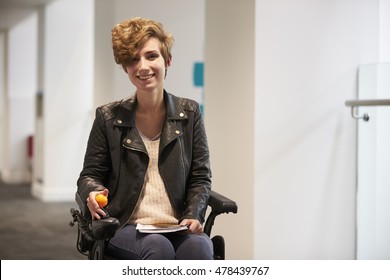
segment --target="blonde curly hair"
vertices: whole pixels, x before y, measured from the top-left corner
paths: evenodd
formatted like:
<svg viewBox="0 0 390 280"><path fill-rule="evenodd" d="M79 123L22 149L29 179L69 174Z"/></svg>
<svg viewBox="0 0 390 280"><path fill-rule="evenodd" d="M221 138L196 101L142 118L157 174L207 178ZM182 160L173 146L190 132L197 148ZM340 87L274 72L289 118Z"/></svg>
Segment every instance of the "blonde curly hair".
<svg viewBox="0 0 390 280"><path fill-rule="evenodd" d="M125 69L126 65L129 65L133 60L137 59L139 49L149 38L157 38L160 42L160 52L164 59L166 67L172 58L171 51L174 40L172 34L165 31L163 26L161 23L145 18L135 17L137 18L127 19L115 25L112 30L112 44L115 62L121 65Z"/></svg>

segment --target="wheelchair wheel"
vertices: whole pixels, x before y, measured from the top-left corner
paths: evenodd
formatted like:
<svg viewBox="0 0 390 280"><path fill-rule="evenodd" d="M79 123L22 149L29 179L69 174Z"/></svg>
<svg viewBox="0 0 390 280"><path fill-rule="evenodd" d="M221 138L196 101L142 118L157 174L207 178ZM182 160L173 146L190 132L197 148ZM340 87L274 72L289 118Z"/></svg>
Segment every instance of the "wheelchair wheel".
<svg viewBox="0 0 390 280"><path fill-rule="evenodd" d="M224 260L225 258L225 242L223 237L219 235L216 235L211 239L213 243L214 251L214 259L217 260Z"/></svg>
<svg viewBox="0 0 390 280"><path fill-rule="evenodd" d="M96 240L90 252L89 257L90 260L100 260L104 259L104 246L105 248L104 241L102 240Z"/></svg>

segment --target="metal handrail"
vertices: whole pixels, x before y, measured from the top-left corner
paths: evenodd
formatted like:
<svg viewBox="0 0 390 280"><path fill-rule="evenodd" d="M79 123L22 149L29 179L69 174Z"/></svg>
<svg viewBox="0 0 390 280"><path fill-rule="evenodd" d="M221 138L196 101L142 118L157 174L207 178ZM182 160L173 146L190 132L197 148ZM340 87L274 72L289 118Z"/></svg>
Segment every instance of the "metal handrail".
<svg viewBox="0 0 390 280"><path fill-rule="evenodd" d="M347 100L345 103L346 106L350 107L369 106L390 106L390 99L379 99L375 100Z"/></svg>
<svg viewBox="0 0 390 280"><path fill-rule="evenodd" d="M363 119L364 121L368 121L370 116L366 113L361 116L358 115L356 111L356 107L365 106L390 106L390 99L377 99L375 100L347 100L345 103L346 106L351 107L351 114L354 119Z"/></svg>

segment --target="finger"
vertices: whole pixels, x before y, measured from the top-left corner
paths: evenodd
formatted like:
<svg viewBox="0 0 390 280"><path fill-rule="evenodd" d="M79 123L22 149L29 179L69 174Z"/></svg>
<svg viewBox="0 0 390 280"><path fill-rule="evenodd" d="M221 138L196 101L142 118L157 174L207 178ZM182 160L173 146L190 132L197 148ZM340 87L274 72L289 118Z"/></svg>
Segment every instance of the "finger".
<svg viewBox="0 0 390 280"><path fill-rule="evenodd" d="M194 233L199 234L201 234L203 232L203 228L201 224L198 222L196 222L194 226Z"/></svg>
<svg viewBox="0 0 390 280"><path fill-rule="evenodd" d="M97 219L100 220L98 219L102 219L101 218L106 216L106 213L100 208L98 206L96 210L91 212L91 215Z"/></svg>
<svg viewBox="0 0 390 280"><path fill-rule="evenodd" d="M202 232L202 228L199 224L195 224L194 226L193 224L192 231L192 232L196 234L200 234Z"/></svg>
<svg viewBox="0 0 390 280"><path fill-rule="evenodd" d="M93 219L100 220L101 219L100 215L96 212L94 212L93 217L92 215Z"/></svg>
<svg viewBox="0 0 390 280"><path fill-rule="evenodd" d="M88 199L88 201L87 205L92 209L99 209L99 206L95 199L94 198L92 199Z"/></svg>
<svg viewBox="0 0 390 280"><path fill-rule="evenodd" d="M105 216L105 212L101 209L100 208L96 202L96 205L92 205L94 204L89 202L87 205L87 206L92 217L93 218L100 219L102 214L104 216Z"/></svg>
<svg viewBox="0 0 390 280"><path fill-rule="evenodd" d="M190 223L189 228L190 232L193 233L197 234L199 231L199 224L193 221L193 222Z"/></svg>
<svg viewBox="0 0 390 280"><path fill-rule="evenodd" d="M97 205L93 205L92 203L88 203L87 206L89 210L91 213L91 214L96 212L99 208L99 206Z"/></svg>
<svg viewBox="0 0 390 280"><path fill-rule="evenodd" d="M105 217L107 214L105 211L100 208L97 210L97 212L100 216L101 217Z"/></svg>

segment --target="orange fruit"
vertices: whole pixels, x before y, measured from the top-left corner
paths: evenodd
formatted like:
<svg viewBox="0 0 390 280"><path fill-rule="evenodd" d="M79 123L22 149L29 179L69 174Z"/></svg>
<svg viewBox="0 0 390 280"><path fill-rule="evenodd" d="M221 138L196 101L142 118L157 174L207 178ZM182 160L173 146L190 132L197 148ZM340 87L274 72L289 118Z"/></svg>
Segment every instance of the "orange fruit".
<svg viewBox="0 0 390 280"><path fill-rule="evenodd" d="M104 207L108 204L108 200L106 196L100 193L101 194L97 194L95 198L96 202L98 203L99 207L103 208Z"/></svg>

